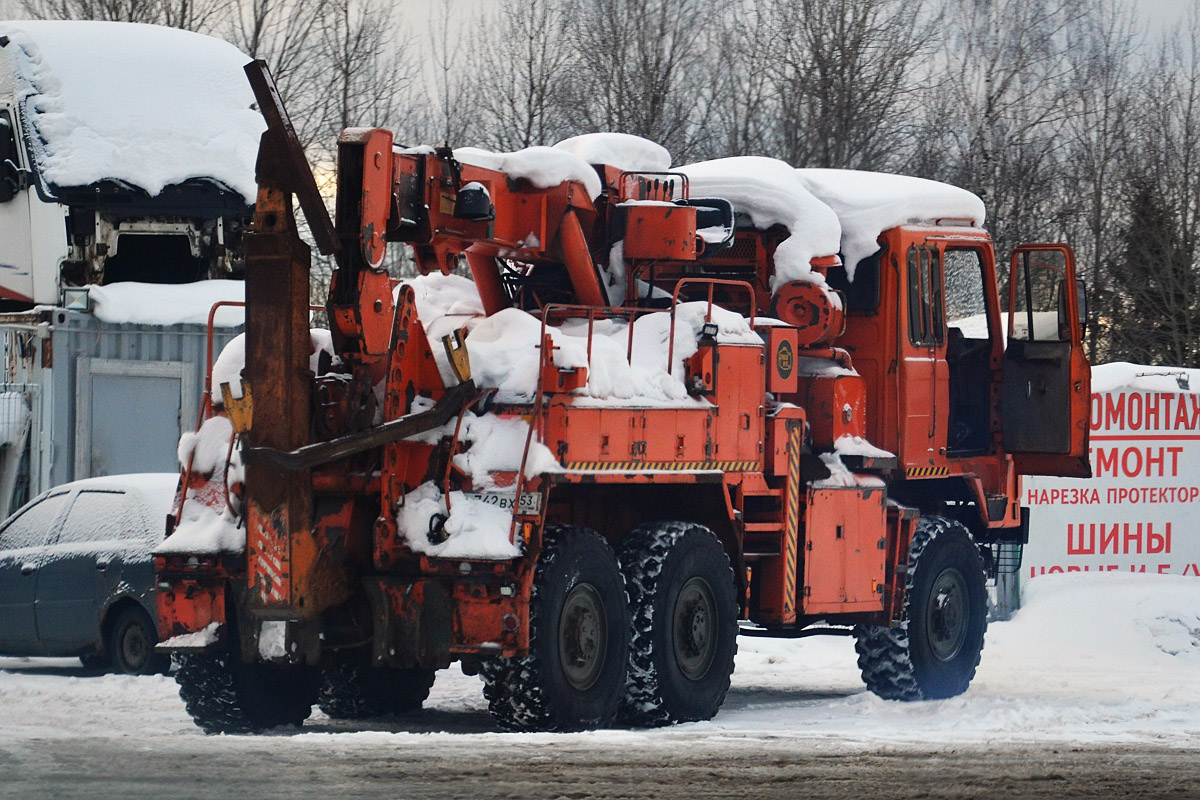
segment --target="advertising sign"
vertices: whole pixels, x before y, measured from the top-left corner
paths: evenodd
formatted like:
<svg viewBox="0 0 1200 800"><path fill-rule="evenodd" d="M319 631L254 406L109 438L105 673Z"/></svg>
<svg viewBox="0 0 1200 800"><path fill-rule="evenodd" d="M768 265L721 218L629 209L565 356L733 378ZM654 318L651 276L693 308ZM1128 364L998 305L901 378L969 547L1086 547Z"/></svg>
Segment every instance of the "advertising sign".
<svg viewBox="0 0 1200 800"><path fill-rule="evenodd" d="M1023 479L1022 504L1030 508L1030 538L1025 550L1021 574L1023 581L1050 573L1122 571L1200 576L1200 370L1182 370L1113 363L1093 368L1090 441L1093 478L1087 480L1033 477Z"/></svg>

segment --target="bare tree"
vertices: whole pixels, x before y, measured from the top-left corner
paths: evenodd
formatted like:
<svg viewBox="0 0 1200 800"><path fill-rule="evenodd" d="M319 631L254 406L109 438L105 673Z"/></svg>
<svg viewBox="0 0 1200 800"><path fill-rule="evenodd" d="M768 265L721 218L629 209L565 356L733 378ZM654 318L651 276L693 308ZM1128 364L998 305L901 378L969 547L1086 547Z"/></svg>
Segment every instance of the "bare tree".
<svg viewBox="0 0 1200 800"><path fill-rule="evenodd" d="M566 78L576 54L565 36L569 28L571 8L562 0L502 0L492 12L483 17L481 29L487 31L488 46L473 47L469 61L473 80L471 94L478 119L480 144L501 150L514 150L538 144L551 144L573 130L571 116L562 101Z"/></svg>
<svg viewBox="0 0 1200 800"><path fill-rule="evenodd" d="M1068 29L1066 57L1069 69L1065 98L1067 112L1059 133L1066 147L1062 204L1080 223L1070 227L1068 239L1075 245L1081 275L1091 280L1093 305L1101 316L1111 316L1112 280L1103 267L1117 258L1123 246L1121 230L1125 227L1126 205L1122 200L1123 163L1128 154L1131 132L1140 127L1137 99L1144 87L1137 56L1142 40L1131 10L1109 2L1094 7ZM1100 353L1101 326L1092 326L1088 340L1093 358Z"/></svg>
<svg viewBox="0 0 1200 800"><path fill-rule="evenodd" d="M1062 142L1058 134L1070 110L1066 92L1071 66L1066 56L1068 26L1082 15L1079 0L950 0L944 5L945 34L939 58L945 77L923 102L925 118L913 165L917 173L955 183L978 193L988 205L989 227L1002 255L1024 238L1059 236L1065 227L1060 199Z"/></svg>
<svg viewBox="0 0 1200 800"><path fill-rule="evenodd" d="M910 112L914 103L919 59L929 52L932 21L920 4L891 0L763 0L762 5L768 17L767 32L775 34L762 42L769 57L765 66L778 104L771 137L775 154L789 162L803 166L881 169L898 162L910 136Z"/></svg>
<svg viewBox="0 0 1200 800"><path fill-rule="evenodd" d="M642 136L666 146L679 161L689 159L699 137L708 135L703 130L717 83L717 71L727 67L716 65L705 22L717 19L723 5L713 0L574 0L572 42L581 55L571 76L569 99L581 116L583 130L618 131Z"/></svg>
<svg viewBox="0 0 1200 800"><path fill-rule="evenodd" d="M421 106L412 110L411 118L420 139L456 146L474 142L478 127L473 88L469 67L470 57L469 42L474 41L479 46L489 46L490 39L475 27L474 37L470 35L471 25L462 19L462 5L456 0L444 0L429 32L430 59L425 68L427 87Z"/></svg>
<svg viewBox="0 0 1200 800"><path fill-rule="evenodd" d="M224 4L218 0L19 0L22 10L34 18L49 19L71 19L134 22L157 24L197 31L207 30L221 14Z"/></svg>
<svg viewBox="0 0 1200 800"><path fill-rule="evenodd" d="M1189 24L1178 30L1163 46L1139 101L1145 112L1125 161L1125 201L1128 211L1122 253L1110 264L1112 297L1100 321L1105 326L1106 356L1145 363L1195 367L1200 365L1200 14L1193 12Z"/></svg>

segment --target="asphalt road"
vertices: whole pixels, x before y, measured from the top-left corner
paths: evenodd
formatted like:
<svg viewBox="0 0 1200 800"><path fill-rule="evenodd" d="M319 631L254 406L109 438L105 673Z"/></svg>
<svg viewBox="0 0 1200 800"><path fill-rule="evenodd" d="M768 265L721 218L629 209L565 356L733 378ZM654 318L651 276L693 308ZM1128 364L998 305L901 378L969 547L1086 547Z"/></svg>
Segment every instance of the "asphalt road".
<svg viewBox="0 0 1200 800"><path fill-rule="evenodd" d="M36 739L0 744L0 797L9 798L360 798L687 798L927 798L1200 798L1200 751L1149 747L1008 747L923 750L916 748L859 750L838 742L816 744L767 738L701 743L627 741L628 735L614 731L611 742L564 737L499 737L495 745L480 747L475 735L460 743L444 735L408 738L398 745L369 730L357 733L345 728L326 736L168 737L159 742L102 738ZM401 723L391 730L410 730Z"/></svg>

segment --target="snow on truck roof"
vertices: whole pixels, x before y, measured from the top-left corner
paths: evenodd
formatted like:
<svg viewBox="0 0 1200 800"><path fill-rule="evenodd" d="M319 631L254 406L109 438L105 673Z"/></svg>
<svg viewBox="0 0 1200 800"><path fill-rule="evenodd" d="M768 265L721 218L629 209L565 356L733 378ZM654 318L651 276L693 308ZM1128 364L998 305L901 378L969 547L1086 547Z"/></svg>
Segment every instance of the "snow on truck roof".
<svg viewBox="0 0 1200 800"><path fill-rule="evenodd" d="M652 141L632 134L609 132L599 132L580 135L565 139L554 145L555 149L564 150L577 156L589 164L606 165L629 172L660 172L669 170L672 162L672 156L666 148Z"/></svg>
<svg viewBox="0 0 1200 800"><path fill-rule="evenodd" d="M156 195L169 185L195 178L211 178L239 193L249 204L257 192L254 169L260 135L266 127L242 68L250 59L235 47L215 38L181 30L145 24L85 21L0 21L0 34L11 40L0 52L12 72L15 93L24 106L37 167L46 182L58 186L82 186L105 179L119 180Z"/></svg>
<svg viewBox="0 0 1200 800"><path fill-rule="evenodd" d="M840 223L835 213L808 190L790 165L775 159L753 156L739 156L702 162L675 168L689 178L690 194L694 197L721 197L732 203L736 210L748 213L755 227L764 229L780 223L788 229L790 236L778 246L775 255L775 273L772 277L772 291L788 281L801 280L823 285L825 280L811 269L811 259L837 254L841 233Z"/></svg>
<svg viewBox="0 0 1200 800"><path fill-rule="evenodd" d="M885 231L901 225L945 219L963 219L981 227L985 218L985 206L980 198L967 190L933 180L879 172L831 169L796 169L795 173L806 189L836 214L841 227L840 250L850 279L858 262L880 249L876 239Z"/></svg>

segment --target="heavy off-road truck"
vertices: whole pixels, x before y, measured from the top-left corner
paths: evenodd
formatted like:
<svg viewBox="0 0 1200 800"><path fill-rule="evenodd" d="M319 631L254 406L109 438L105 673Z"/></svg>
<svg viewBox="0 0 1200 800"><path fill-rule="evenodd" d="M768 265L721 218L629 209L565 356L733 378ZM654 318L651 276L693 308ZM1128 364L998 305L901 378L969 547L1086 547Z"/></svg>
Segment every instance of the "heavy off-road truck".
<svg viewBox="0 0 1200 800"><path fill-rule="evenodd" d="M731 159L674 169L654 144L609 134L511 154L396 145L386 129L349 129L340 136L335 218L331 222L264 66L247 67L269 127L259 152L256 215L246 238L246 334L216 360L203 424L180 444L184 475L170 536L156 556L160 621L188 710L205 731L250 731L306 719L315 703L335 718L417 709L439 670L454 664L482 676L490 710L506 729L558 730L705 720L717 713L730 683L738 635L797 637L820 633L854 635L866 686L887 699L943 698L965 692L977 668L986 625L986 581L1028 534L1018 488L1021 474L1087 475L1089 368L1080 344L1081 311L1071 252L1065 245L1024 245L1002 270L968 193L913 179L796 170L768 159ZM310 331L309 249L298 237L292 198L299 200L319 249L337 258L327 303L329 334ZM391 243L409 245L423 277L398 282L384 268ZM864 253L850 254L872 208L882 208Z"/></svg>

